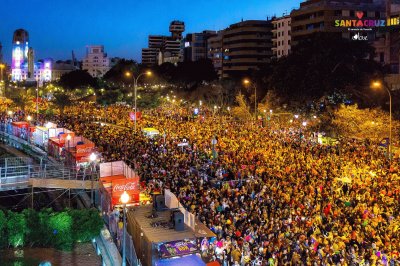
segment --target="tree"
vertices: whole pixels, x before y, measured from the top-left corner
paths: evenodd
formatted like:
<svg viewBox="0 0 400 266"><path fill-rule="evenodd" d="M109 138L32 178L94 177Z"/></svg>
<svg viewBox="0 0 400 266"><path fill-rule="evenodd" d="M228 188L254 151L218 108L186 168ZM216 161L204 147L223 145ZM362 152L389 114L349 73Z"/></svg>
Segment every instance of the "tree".
<svg viewBox="0 0 400 266"><path fill-rule="evenodd" d="M18 247L23 247L25 244L25 236L27 229L26 221L24 216L23 214L9 211L7 215L7 223L6 221L8 236L8 244L15 248Z"/></svg>
<svg viewBox="0 0 400 266"><path fill-rule="evenodd" d="M114 66L104 75L103 79L110 82L119 83L124 83L129 82L125 75L126 72L131 72L129 73L135 74L139 72L139 66L136 61L122 59Z"/></svg>
<svg viewBox="0 0 400 266"><path fill-rule="evenodd" d="M5 213L1 210L0 211L0 249L1 249L7 246L8 241L7 240L7 231L6 233L7 225L7 221Z"/></svg>
<svg viewBox="0 0 400 266"><path fill-rule="evenodd" d="M332 122L339 134L347 138L369 139L371 140L378 141L389 137L389 115L380 109L359 109L357 105L353 105L347 106L343 105L334 112L334 118ZM393 121L393 137L399 132L400 126L398 121Z"/></svg>
<svg viewBox="0 0 400 266"><path fill-rule="evenodd" d="M74 242L86 242L90 241L95 237L99 235L101 229L103 228L104 224L97 210L95 209L84 209L80 210L72 209L67 211L72 219L73 223L71 229Z"/></svg>
<svg viewBox="0 0 400 266"><path fill-rule="evenodd" d="M27 230L26 229L25 243L27 244L29 243L31 247L41 242L44 233L41 229L40 222L39 213L32 209L24 209L22 212L25 218L26 222Z"/></svg>
<svg viewBox="0 0 400 266"><path fill-rule="evenodd" d="M251 116L250 109L245 100L243 94L242 95L241 93L236 96L236 101L238 105L232 108L232 115L236 118L243 120L247 120L251 119Z"/></svg>
<svg viewBox="0 0 400 266"><path fill-rule="evenodd" d="M63 116L65 107L69 106L73 103L72 102L70 95L64 92L57 92L53 95L54 97L52 103L59 109L60 115L61 116Z"/></svg>
<svg viewBox="0 0 400 266"><path fill-rule="evenodd" d="M21 91L13 98L12 99L14 104L24 112L25 112L28 106L33 104L33 97L29 95L26 91Z"/></svg>
<svg viewBox="0 0 400 266"><path fill-rule="evenodd" d="M59 85L66 89L72 90L73 89L90 86L91 87L97 88L98 86L96 79L91 76L87 71L80 70L76 70L71 72L67 73L62 76L61 77L59 81Z"/></svg>
<svg viewBox="0 0 400 266"><path fill-rule="evenodd" d="M363 92L366 84L374 73L382 71L381 66L373 60L374 49L366 42L356 42L340 38L335 34L321 33L308 40L302 42L295 46L291 54L277 61L273 66L272 74L269 76L268 81L270 88L274 89L279 96L286 99L286 101L293 100L302 104L317 100L326 95L330 95L336 91L349 92L358 100L365 98L369 94Z"/></svg>
<svg viewBox="0 0 400 266"><path fill-rule="evenodd" d="M193 62L179 62L176 66L170 63L165 63L160 66L155 68L157 75L161 77L165 80L178 86L186 90L192 90L196 89L198 85L204 81L209 82L216 80L218 77L211 60L207 59L203 59Z"/></svg>
<svg viewBox="0 0 400 266"><path fill-rule="evenodd" d="M72 232L71 228L73 223L71 216L66 212L61 212L59 213L55 213L50 216L49 222L49 226L53 232L51 239L53 246L59 249L64 250L72 250L74 241L73 240Z"/></svg>

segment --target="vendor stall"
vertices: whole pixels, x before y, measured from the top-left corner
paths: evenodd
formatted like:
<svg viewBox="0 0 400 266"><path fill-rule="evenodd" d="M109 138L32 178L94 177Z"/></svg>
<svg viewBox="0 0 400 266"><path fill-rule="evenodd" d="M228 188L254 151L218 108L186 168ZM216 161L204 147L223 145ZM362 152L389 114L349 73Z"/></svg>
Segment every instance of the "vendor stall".
<svg viewBox="0 0 400 266"><path fill-rule="evenodd" d="M38 146L45 149L45 151L48 147L48 139L51 137L56 137L58 133L62 132L66 133L70 133L71 131L61 128L57 129L57 125L51 122L47 122L44 126L37 126L35 127L35 131L33 134L33 143Z"/></svg>
<svg viewBox="0 0 400 266"><path fill-rule="evenodd" d="M12 122L10 128L8 128L8 133L18 138L24 139L25 140L29 140L30 133L34 131L28 122L20 121L22 122Z"/></svg>
<svg viewBox="0 0 400 266"><path fill-rule="evenodd" d="M120 205L120 198L121 194L125 191L129 194L130 200L129 205L139 205L140 201L140 191L139 176L128 166L122 161L116 161L118 162L102 163L100 165L100 205L103 212L108 212L116 206Z"/></svg>
<svg viewBox="0 0 400 266"><path fill-rule="evenodd" d="M90 157L91 154L96 152L95 144L89 140L81 136L75 136L68 140L68 138L64 146L65 152L65 164L78 169L86 169L91 162Z"/></svg>
<svg viewBox="0 0 400 266"><path fill-rule="evenodd" d="M58 132L57 136L51 137L51 135L49 135L50 138L48 139L48 143L47 147L49 155L57 159L65 158L65 151L64 146L68 146L75 135L76 134L68 130L64 130L66 131ZM50 134L51 130L49 133Z"/></svg>

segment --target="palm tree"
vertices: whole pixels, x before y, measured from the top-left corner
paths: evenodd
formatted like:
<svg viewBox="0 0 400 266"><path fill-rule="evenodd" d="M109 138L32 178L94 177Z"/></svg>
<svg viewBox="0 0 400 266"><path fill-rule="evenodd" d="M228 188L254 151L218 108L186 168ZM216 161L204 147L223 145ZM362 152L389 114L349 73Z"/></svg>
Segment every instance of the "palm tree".
<svg viewBox="0 0 400 266"><path fill-rule="evenodd" d="M70 105L73 103L71 98L69 94L62 92L58 92L53 95L54 97L53 101L52 99L53 104L57 106L59 110L60 114L60 116L63 116L65 107Z"/></svg>

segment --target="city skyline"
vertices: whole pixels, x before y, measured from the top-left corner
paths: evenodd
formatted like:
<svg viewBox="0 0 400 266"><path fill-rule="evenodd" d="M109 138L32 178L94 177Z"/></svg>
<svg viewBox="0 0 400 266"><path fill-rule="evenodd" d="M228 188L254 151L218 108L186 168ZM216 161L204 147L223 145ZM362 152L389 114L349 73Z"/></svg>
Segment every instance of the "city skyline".
<svg viewBox="0 0 400 266"><path fill-rule="evenodd" d="M186 4L182 1L168 1L155 0L152 4L138 3L111 3L105 0L96 1L96 6L91 7L92 1L84 0L79 3L72 3L62 0L55 3L48 1L22 1L16 3L10 0L5 0L4 8L13 11L5 13L3 17L4 22L0 28L0 41L3 46L3 55L6 62L11 63L11 43L13 32L21 27L30 33L30 44L35 50L36 59L51 58L58 60L66 60L71 58L72 49L80 61L85 54L87 45L104 45L106 51L110 57L121 57L141 61L141 48L146 47L148 35L159 35L168 34L169 21L176 20L184 21L186 25L185 33L199 32L205 30L221 30L241 20L260 19L265 19L274 15L279 16L299 6L301 0L292 0L283 2L254 0L245 2L236 0L232 1L222 0L217 3L207 0L200 1L196 6ZM139 16L130 16L134 13ZM151 18L157 18L156 22Z"/></svg>

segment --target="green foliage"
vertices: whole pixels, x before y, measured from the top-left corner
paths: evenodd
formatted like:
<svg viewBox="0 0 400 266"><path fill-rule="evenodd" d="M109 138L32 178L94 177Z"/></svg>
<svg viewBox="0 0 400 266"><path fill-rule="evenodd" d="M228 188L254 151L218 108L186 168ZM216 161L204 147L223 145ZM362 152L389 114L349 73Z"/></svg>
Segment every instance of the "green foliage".
<svg viewBox="0 0 400 266"><path fill-rule="evenodd" d="M96 99L98 103L105 105L114 104L117 102L122 100L123 95L120 90L116 89L118 90L108 90L99 93Z"/></svg>
<svg viewBox="0 0 400 266"><path fill-rule="evenodd" d="M70 215L66 212L60 212L62 213L57 213L53 214L50 216L49 225L52 230L53 230L52 241L55 247L59 249L66 250L72 250L73 246L73 240L71 228L72 226L72 219Z"/></svg>
<svg viewBox="0 0 400 266"><path fill-rule="evenodd" d="M73 238L75 242L84 242L91 241L94 237L98 236L100 231L103 226L103 222L97 210L93 209L87 210L78 210L75 209L67 211L72 218L73 222L72 226L72 230Z"/></svg>
<svg viewBox="0 0 400 266"><path fill-rule="evenodd" d="M63 250L72 250L74 243L79 242L86 242L90 241L95 237L99 235L100 231L103 226L103 222L97 209L69 210L61 212L55 212L51 209L44 209L38 212L32 209L26 209L19 213L8 211L6 215L0 209L0 249L9 245L13 247L31 246L42 247L52 247Z"/></svg>
<svg viewBox="0 0 400 266"><path fill-rule="evenodd" d="M9 211L7 215L7 225L8 239L9 245L10 245L15 248L20 247L25 245L25 237L27 229L25 216L21 213L17 213Z"/></svg>
<svg viewBox="0 0 400 266"><path fill-rule="evenodd" d="M362 98L365 93L363 93L365 83L369 83L369 80L374 73L381 71L380 65L373 60L373 48L366 42L356 42L339 38L334 34L317 34L312 38L300 43L295 47L290 55L277 61L269 78L267 83L272 84L271 88L275 90L279 95L287 100L299 102L305 102L317 100L326 95L330 95L335 91L350 92L357 98Z"/></svg>
<svg viewBox="0 0 400 266"><path fill-rule="evenodd" d="M7 244L7 241L6 224L7 226L6 222L7 222L5 213L1 210L0 211L0 248L4 248Z"/></svg>
<svg viewBox="0 0 400 266"><path fill-rule="evenodd" d="M71 96L70 98L69 94L62 92L58 92L54 94L54 98L52 102L55 106L56 105L59 110L61 116L63 115L65 107L70 106L72 103Z"/></svg>
<svg viewBox="0 0 400 266"><path fill-rule="evenodd" d="M72 89L84 87L88 86L95 87L95 89L98 85L96 79L91 76L87 71L80 70L76 70L71 72L70 72L61 76L59 83L59 85L66 89L72 90Z"/></svg>

